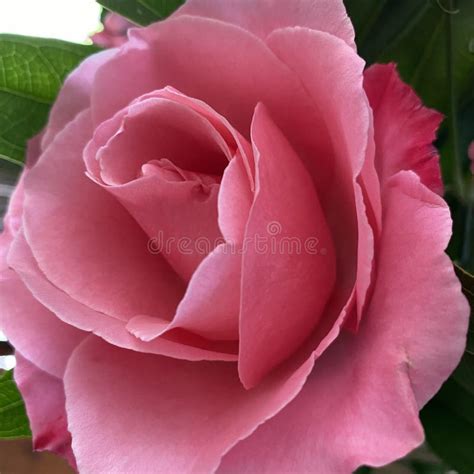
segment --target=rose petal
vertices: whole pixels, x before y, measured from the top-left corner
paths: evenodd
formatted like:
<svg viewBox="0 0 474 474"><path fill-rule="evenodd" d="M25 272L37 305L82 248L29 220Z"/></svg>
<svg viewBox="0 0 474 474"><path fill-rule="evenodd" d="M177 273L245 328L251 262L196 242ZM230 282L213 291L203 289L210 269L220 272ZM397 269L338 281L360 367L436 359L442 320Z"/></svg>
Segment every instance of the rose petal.
<svg viewBox="0 0 474 474"><path fill-rule="evenodd" d="M98 152L101 168L101 175L104 182L113 185L124 184L133 180L140 175L141 166L153 160L167 159L182 169L216 175L220 175L228 163L228 147L224 140L206 118L181 103L157 96L144 99L128 107L114 134Z"/></svg>
<svg viewBox="0 0 474 474"><path fill-rule="evenodd" d="M266 373L290 356L311 333L323 315L323 310L332 291L335 280L335 256L330 234L312 180L301 162L279 129L275 126L263 105L259 104L256 109L252 129L252 140L257 164L255 197L246 231L246 246L243 257L240 333L239 371L242 382L247 387L255 386ZM316 245L308 249L306 244L310 241ZM260 242L267 246L260 248Z"/></svg>
<svg viewBox="0 0 474 474"><path fill-rule="evenodd" d="M400 78L394 64L371 66L365 73L364 86L374 113L376 149L376 166L382 185L393 175L402 170L411 170L417 173L424 184L437 193L442 194L443 188L439 163L439 156L432 142L436 139L436 132L443 117L437 112L423 106L421 101L411 87L404 83Z"/></svg>
<svg viewBox="0 0 474 474"><path fill-rule="evenodd" d="M299 396L280 413L231 451L223 461L219 472L254 473L294 472L343 473L352 472L360 465L381 466L405 455L423 441L423 431L417 412L437 390L459 362L465 342L469 310L449 258L443 253L451 234L451 222L447 205L443 200L422 185L414 172L401 172L387 183L384 199L384 222L376 287L367 315L363 317L357 336L346 332L317 361L314 371Z"/></svg>
<svg viewBox="0 0 474 474"><path fill-rule="evenodd" d="M352 182L364 161L370 128L370 110L362 86L363 62L346 43L331 35L319 33L324 40L309 45L303 56L328 49L321 62L321 70L331 70L331 80L307 68L302 72L312 79L317 77L319 89L313 87L314 97L308 95L298 76L275 56L262 41L238 27L218 21L182 15L178 18L156 24L133 33L125 49L100 70L95 85L92 102L95 121L99 122L112 115L134 98L148 91L172 85L188 96L202 100L228 119L239 132L248 138L253 111L258 102L265 103L280 130L284 131L296 151L306 165L320 192L322 204L332 233L337 238L338 272L342 277L337 289L340 293L339 312L351 294L355 279L357 248L357 227L353 187ZM344 131L338 126L332 141L324 119L327 107L331 110L329 125L334 128L334 123L344 123ZM140 73L132 77L127 73L138 64ZM335 94L326 94L335 84L342 84ZM300 47L298 41L291 45L290 55ZM339 154L335 156L332 142L339 144ZM355 142L347 149L345 144L349 139ZM120 77L111 84L107 77ZM320 55L316 55L315 64L319 64ZM232 62L228 56L228 51L232 51ZM200 37L199 43L193 40Z"/></svg>
<svg viewBox="0 0 474 474"><path fill-rule="evenodd" d="M188 106L161 96L161 91L157 91L156 97L149 96L135 103L122 113L100 126L85 152L86 163L95 180L118 199L155 243L164 248L161 254L181 278L187 282L201 261L222 239L218 226L217 209L218 179L206 173L221 174L233 153L224 139L207 119ZM200 252L195 244L199 240L208 247L208 252ZM114 128L109 122L114 122L117 129L111 138L106 137ZM97 159L100 170L93 164Z"/></svg>
<svg viewBox="0 0 474 474"><path fill-rule="evenodd" d="M350 311L344 325L344 327L356 333L363 315L365 306L368 299L372 283L372 277L374 265L374 260L376 244L374 226L377 232L381 230L381 225L377 224L377 218L373 217L372 226L368 214L373 208L368 208L371 203L369 198L364 199L364 192L367 188L361 188L364 184L362 179L362 184L355 183L355 189L356 206L358 213L358 231L359 237L357 247L357 276L355 284L356 295L354 311ZM368 185L379 186L379 182L374 182ZM380 196L380 191L377 191L375 195ZM377 201L380 206L382 201Z"/></svg>
<svg viewBox="0 0 474 474"><path fill-rule="evenodd" d="M146 355L115 348L91 336L72 356L64 379L68 420L73 439L73 448L80 472L109 472L112 465L115 472L147 472L151 469L158 473L191 473L212 472L217 466L221 456L239 440L247 436L260 424L283 408L300 390L314 362L310 359L298 370L290 375L283 372L252 391L245 390L240 383L235 364L200 362L189 363L164 357ZM124 456L124 446L128 448Z"/></svg>
<svg viewBox="0 0 474 474"><path fill-rule="evenodd" d="M112 344L122 347L142 352L156 353L187 360L222 360L233 361L237 359L235 347L228 343L213 343L204 339L192 338L186 335L179 334L174 337L162 337L148 343L143 342L130 334L126 329L125 322L98 312L80 303L50 283L39 269L24 237L19 235L9 255L9 263L19 275L33 296L64 322L85 331L91 331Z"/></svg>
<svg viewBox="0 0 474 474"><path fill-rule="evenodd" d="M134 110L142 111L144 104L154 105L158 99L172 101L176 107L181 106L188 109L188 120L194 121L193 128L200 127L202 136L197 138L202 142L213 146L217 144L223 154L231 161L236 151L241 155L249 177L253 176L253 163L251 146L234 127L230 125L226 118L219 114L204 102L185 95L172 87L168 86L140 96L134 100L131 104L115 114L112 118L103 122L95 129L93 139L88 145L84 153L84 157L89 173L98 181L102 181L99 161L101 148L106 146L109 141L124 131L124 119ZM192 158L183 163L177 163L182 167L190 169L198 168L204 164L193 162ZM227 165L219 156L218 168ZM181 130L182 135L188 133L186 127L175 127ZM138 164L134 164L133 171L137 172ZM137 161L137 157L132 157L132 161ZM148 142L154 138L146 137ZM155 154L152 159L157 159Z"/></svg>
<svg viewBox="0 0 474 474"><path fill-rule="evenodd" d="M152 253L159 253L185 282L189 281L194 271L202 260L222 239L217 223L217 205L218 185L214 184L205 189L198 183L190 181L186 182L170 182L155 174L141 178L125 185L107 187L107 190L117 198L137 221L150 237L149 244ZM203 252L198 249L200 240L202 248L208 250Z"/></svg>
<svg viewBox="0 0 474 474"><path fill-rule="evenodd" d="M176 314L172 322L162 321L146 316L138 316L129 321L127 328L131 333L146 341L151 340L174 328L182 328L193 332L209 339L218 340L238 340L239 333L240 289L241 265L242 255L239 249L228 244L221 244L203 260L192 277L185 294L178 306Z"/></svg>
<svg viewBox="0 0 474 474"><path fill-rule="evenodd" d="M242 245L244 239L246 226L248 220L253 197L250 183L247 175L245 169L244 161L240 153L232 159L224 172L221 183L218 198L218 224L224 238L228 242L238 245Z"/></svg>
<svg viewBox="0 0 474 474"><path fill-rule="evenodd" d="M94 123L98 124L109 118L133 100L148 92L170 86L195 99L200 99L224 117L243 135L248 138L254 108L259 101L265 103L275 117L282 129L293 131L290 135L297 141L309 141L322 150L330 146L324 127L319 134L310 133L301 123L312 124L312 130L320 128L321 121L320 114L313 110L306 94L297 77L277 59L261 40L236 26L204 18L182 16L178 18L157 23L147 28L133 31L129 43L97 73L92 98ZM232 61L229 61L229 51L232 51ZM110 82L109 77L114 77L116 81Z"/></svg>
<svg viewBox="0 0 474 474"><path fill-rule="evenodd" d="M375 225L380 218L380 193L375 174L370 168L363 168L367 161L373 161L373 132L371 111L363 87L363 60L341 40L326 33L297 27L274 31L267 39L267 43L274 53L298 75L314 103L323 113L334 147L334 156L328 155L305 161L315 181L335 244L338 270L338 290L344 305L349 296L356 281L356 323L351 325L356 327L364 306L372 276L373 242L373 231L367 215L369 209L375 213ZM362 185L368 199L361 198L358 185ZM314 71L324 71L324 74L314 74Z"/></svg>
<svg viewBox="0 0 474 474"><path fill-rule="evenodd" d="M171 85L189 96L203 100L230 121L244 136L249 137L250 124L255 106L259 101L266 105L279 128L283 130L315 180L332 233L338 240L338 265L340 275L344 275L340 285L342 309L354 286L357 249L357 233L352 180L364 161L370 126L369 121L370 111L362 85L363 62L346 43L331 35L319 33L326 41L309 45L303 56L328 49L321 63L321 70L331 70L331 80L326 78L327 74L316 76L311 68L304 70L304 76L320 82L314 96L309 97L298 76L275 56L261 40L238 27L218 21L183 15L178 18L156 24L133 33L127 46L101 69L95 82L92 102L94 119L97 123L112 115L130 101L143 93ZM343 132L338 125L333 141L329 136L328 127L323 119L328 107L331 111L329 124L332 128L341 121L345 126ZM354 143L353 147L346 149L346 139L340 139L347 134ZM336 84L342 84L336 94L326 94ZM298 41L290 47L289 55L300 48ZM334 157L333 142L339 145L339 157ZM228 51L232 51L232 61L229 61ZM137 67L138 74L128 74ZM118 77L112 84L108 77ZM314 64L320 64L318 54ZM354 117L361 118L354 123ZM200 37L199 43L193 40Z"/></svg>
<svg viewBox="0 0 474 474"><path fill-rule="evenodd" d="M33 437L33 446L35 450L40 451L46 450L51 451L66 459L72 467L76 467L75 459L71 447L71 436L67 428L67 419L65 409L65 400L63 384L61 379L43 371L26 359L17 351L16 356L16 366L14 370L14 377L24 401Z"/></svg>
<svg viewBox="0 0 474 474"><path fill-rule="evenodd" d="M98 311L126 320L138 314L147 314L170 319L184 291L183 285L163 258L157 255L151 255L147 248L148 238L123 207L109 194L87 177L81 153L91 135L89 111L83 112L60 133L25 179L24 232L38 265L51 282L75 299Z"/></svg>
<svg viewBox="0 0 474 474"><path fill-rule="evenodd" d="M66 363L72 351L82 340L87 334L69 325L65 324L36 300L17 276L11 270L0 279L0 326L16 349L44 371L54 376L62 377Z"/></svg>
<svg viewBox="0 0 474 474"><path fill-rule="evenodd" d="M211 18L235 24L264 39L274 30L286 27L301 26L330 33L343 39L355 50L354 30L348 17L342 0L294 0L283 2L279 0L262 1L256 2L252 0L228 0L224 2L220 0L189 0L173 15L176 17L182 15L193 15Z"/></svg>

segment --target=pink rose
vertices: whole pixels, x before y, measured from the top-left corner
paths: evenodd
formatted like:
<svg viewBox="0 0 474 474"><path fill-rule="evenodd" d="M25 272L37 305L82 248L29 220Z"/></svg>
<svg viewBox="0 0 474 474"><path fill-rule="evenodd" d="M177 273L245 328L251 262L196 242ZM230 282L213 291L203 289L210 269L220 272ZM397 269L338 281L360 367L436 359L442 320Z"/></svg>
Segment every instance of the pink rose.
<svg viewBox="0 0 474 474"><path fill-rule="evenodd" d="M244 473L349 473L361 464L380 466L402 456L424 441L418 413L456 366L463 352L469 309L444 249L451 235L450 210L442 198L438 157L432 145L441 115L423 107L413 91L400 80L394 65L377 65L366 70L355 49L354 32L341 0L253 1L190 0L168 20L132 32L126 45L91 57L69 76L54 106L44 135L30 145L30 159L12 200L2 239L1 325L18 351L16 378L25 399L37 449L50 449L65 456L83 472Z"/></svg>
<svg viewBox="0 0 474 474"><path fill-rule="evenodd" d="M103 24L103 30L91 36L91 40L97 45L105 48L122 46L127 40L127 31L134 25L123 17L116 13L111 12L106 15Z"/></svg>

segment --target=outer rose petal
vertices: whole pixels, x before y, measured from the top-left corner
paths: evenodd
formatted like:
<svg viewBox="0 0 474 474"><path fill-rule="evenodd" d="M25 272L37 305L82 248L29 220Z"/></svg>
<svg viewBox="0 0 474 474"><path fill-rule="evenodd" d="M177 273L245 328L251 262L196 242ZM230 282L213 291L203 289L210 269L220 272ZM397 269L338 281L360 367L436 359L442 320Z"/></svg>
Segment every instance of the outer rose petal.
<svg viewBox="0 0 474 474"><path fill-rule="evenodd" d="M384 221L377 280L372 301L356 335L345 333L319 358L312 374L299 396L278 415L233 449L223 461L220 472L229 473L317 472L323 474L349 473L362 464L381 466L403 456L423 441L423 433L417 412L437 390L458 363L463 351L468 320L469 308L453 270L451 260L443 253L451 234L449 210L445 202L421 184L413 172L401 172L387 184L384 199Z"/></svg>
<svg viewBox="0 0 474 474"><path fill-rule="evenodd" d="M92 85L98 68L104 64L114 56L116 52L115 50L109 50L92 55L87 58L67 77L51 110L48 123L41 144L43 151L52 142L54 138L68 123L74 119L76 115L90 106L90 100Z"/></svg>
<svg viewBox="0 0 474 474"><path fill-rule="evenodd" d="M255 386L268 372L291 355L311 333L323 316L323 311L333 289L336 271L334 247L312 180L303 164L279 129L275 125L263 105L259 104L256 109L252 129L252 140L257 166L255 196L246 229L246 241L243 255L240 327L239 371L242 382L246 388ZM308 248L308 242L312 243L313 247Z"/></svg>
<svg viewBox="0 0 474 474"><path fill-rule="evenodd" d="M46 450L51 451L63 457L70 463L72 467L77 467L71 447L71 436L67 428L64 391L62 380L43 371L26 359L17 351L16 356L16 366L14 370L14 376L25 403L33 437L33 446L35 450L41 451Z"/></svg>
<svg viewBox="0 0 474 474"><path fill-rule="evenodd" d="M34 298L19 278L13 271L8 271L8 278L6 274L0 281L0 326L14 346L18 350L45 372L58 377L62 377L68 358L73 350L87 334L63 322L38 302Z"/></svg>
<svg viewBox="0 0 474 474"><path fill-rule="evenodd" d="M355 50L354 29L348 17L342 0L293 0L289 1L273 0L224 0L189 0L172 16L192 15L212 18L237 25L264 39L274 30L286 27L300 26L326 32L339 37L345 41Z"/></svg>
<svg viewBox="0 0 474 474"><path fill-rule="evenodd" d="M443 188L439 163L439 156L433 143L436 137L436 132L443 117L440 113L425 107L412 88L403 82L398 75L395 64L383 65L376 64L365 71L364 86L374 113L374 121L376 148L376 166L382 185L393 175L402 170L411 170L417 173L425 185L439 194L443 193Z"/></svg>
<svg viewBox="0 0 474 474"><path fill-rule="evenodd" d="M170 358L141 354L116 348L92 336L77 349L71 359L64 379L68 420L73 439L73 448L80 472L111 472L111 466L114 472L193 473L200 474L214 471L218 466L221 456L237 442L252 433L258 425L282 409L300 390L313 365L313 360L309 359L296 372L278 374L257 388L249 391L244 389L239 380L235 364L179 361Z"/></svg>

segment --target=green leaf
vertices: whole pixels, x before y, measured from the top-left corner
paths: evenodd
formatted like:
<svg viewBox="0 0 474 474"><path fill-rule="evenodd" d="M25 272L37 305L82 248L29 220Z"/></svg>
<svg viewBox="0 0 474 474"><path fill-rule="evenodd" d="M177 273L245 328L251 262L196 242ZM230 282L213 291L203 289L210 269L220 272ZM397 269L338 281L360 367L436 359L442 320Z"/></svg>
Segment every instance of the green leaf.
<svg viewBox="0 0 474 474"><path fill-rule="evenodd" d="M433 450L449 465L461 474L471 474L474 470L474 397L451 378L442 388L436 396L421 412L421 417L425 430L427 441Z"/></svg>
<svg viewBox="0 0 474 474"><path fill-rule="evenodd" d="M28 419L26 413L24 404L21 396L15 384L12 371L7 371L0 375L0 438L12 438L27 437L31 436Z"/></svg>
<svg viewBox="0 0 474 474"><path fill-rule="evenodd" d="M396 44L404 34L412 28L429 4L428 0L345 0L348 13L354 25L357 34L356 38L359 52L370 65L379 60L385 50L389 48L392 44Z"/></svg>
<svg viewBox="0 0 474 474"><path fill-rule="evenodd" d="M79 64L86 56L98 51L97 47L69 43L57 40L34 38L4 34L0 34L0 158L19 164L24 160L26 141L40 131L45 124L51 106L67 74Z"/></svg>
<svg viewBox="0 0 474 474"><path fill-rule="evenodd" d="M184 0L98 0L99 3L109 10L116 12L137 24L145 26L162 19L168 16L184 3Z"/></svg>
<svg viewBox="0 0 474 474"><path fill-rule="evenodd" d="M346 7L356 29L359 52L368 63L394 61L398 64L402 77L415 88L422 97L425 103L445 113L449 112L449 91L447 87L439 87L446 84L447 66L446 62L448 45L446 36L449 23L452 22L451 34L455 67L453 77L456 83L456 97L465 101L474 96L472 81L474 74L474 56L471 41L474 37L474 2L470 0L453 0L453 12L449 14L451 0L345 0Z"/></svg>

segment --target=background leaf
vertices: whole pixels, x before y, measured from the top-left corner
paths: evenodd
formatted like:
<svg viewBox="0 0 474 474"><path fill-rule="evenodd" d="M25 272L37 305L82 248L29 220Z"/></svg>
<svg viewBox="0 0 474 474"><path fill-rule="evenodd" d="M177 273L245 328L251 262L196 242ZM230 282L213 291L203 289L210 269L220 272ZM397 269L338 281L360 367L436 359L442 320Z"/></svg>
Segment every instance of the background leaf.
<svg viewBox="0 0 474 474"><path fill-rule="evenodd" d="M31 436L31 434L23 400L15 384L12 371L7 371L0 375L0 438L14 438Z"/></svg>
<svg viewBox="0 0 474 474"><path fill-rule="evenodd" d="M453 14L448 14L451 4L450 0L345 0L349 15L354 23L357 34L357 43L359 52L368 63L396 61L403 79L412 85L421 96L424 102L446 114L449 112L449 90L439 86L446 83L447 33L448 22L452 22L452 37L455 68L453 74L456 85L456 97L466 102L474 97L474 88L472 82L474 75L474 53L471 42L474 37L474 2L470 0L457 0L452 2Z"/></svg>
<svg viewBox="0 0 474 474"><path fill-rule="evenodd" d="M109 10L116 12L132 21L138 25L146 25L162 19L168 16L180 6L184 3L184 0L98 0L99 3Z"/></svg>
<svg viewBox="0 0 474 474"><path fill-rule="evenodd" d="M0 158L19 164L23 162L24 158L26 141L40 131L46 122L49 110L67 74L73 69L87 56L98 51L97 47L76 44L55 40L0 34Z"/></svg>

